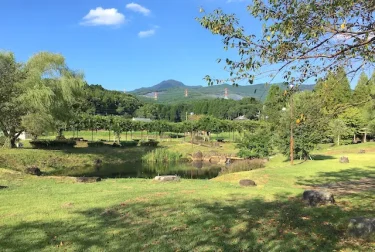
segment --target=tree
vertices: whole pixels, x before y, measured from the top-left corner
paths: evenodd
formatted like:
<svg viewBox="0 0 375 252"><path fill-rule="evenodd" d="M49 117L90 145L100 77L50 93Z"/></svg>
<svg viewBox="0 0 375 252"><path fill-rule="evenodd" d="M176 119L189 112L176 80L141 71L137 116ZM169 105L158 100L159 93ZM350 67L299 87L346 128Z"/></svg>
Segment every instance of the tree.
<svg viewBox="0 0 375 252"><path fill-rule="evenodd" d="M264 103L264 114L268 116L268 121L275 123L279 120L280 113L282 109L285 105L285 97L283 97L282 91L278 85L271 85L267 96Z"/></svg>
<svg viewBox="0 0 375 252"><path fill-rule="evenodd" d="M333 117L337 116L338 113L342 112L341 108L346 107L351 103L352 92L350 86L350 84L348 80L345 72L343 68L339 68L337 72L329 72L325 78L318 81L318 82L314 89L317 94L320 98L324 110Z"/></svg>
<svg viewBox="0 0 375 252"><path fill-rule="evenodd" d="M75 102L75 98L79 96L83 83L83 75L68 68L62 55L45 52L38 53L33 56L25 63L18 63L12 53L0 53L0 114L2 115L0 119L0 128L8 140L6 144L10 147L15 147L15 142L18 137L30 124L25 122L30 122L30 115L43 115L44 118L52 117L54 121L66 123L74 114L72 110L67 109ZM50 120L42 120L38 123L46 123L50 124ZM26 117L23 124L22 117Z"/></svg>
<svg viewBox="0 0 375 252"><path fill-rule="evenodd" d="M363 71L360 76L359 80L354 90L353 97L353 102L356 103L366 102L371 100L371 97L370 82L367 76Z"/></svg>
<svg viewBox="0 0 375 252"><path fill-rule="evenodd" d="M373 66L375 59L374 49L375 43L375 18L373 14L375 7L375 3L371 1L339 0L295 0L285 1L263 0L255 0L247 8L251 16L261 22L263 26L261 35L255 34L248 34L235 14L226 14L220 9L207 14L201 9L205 16L197 19L202 26L213 33L223 38L224 49L235 48L239 56L238 60L225 59L226 67L232 77L226 80L213 79L206 75L206 79L210 84L228 81L235 83L243 79L252 84L256 76L262 74L272 80L280 75L287 82L301 83L310 78L322 76L329 70L335 71L340 67L344 66L349 74L355 74L363 67Z"/></svg>
<svg viewBox="0 0 375 252"><path fill-rule="evenodd" d="M336 143L339 147L340 143L341 136L350 134L350 130L347 126L344 121L339 119L336 119L330 122L330 129L335 140L336 139L337 139Z"/></svg>
<svg viewBox="0 0 375 252"><path fill-rule="evenodd" d="M247 158L264 158L269 156L272 150L271 145L271 138L270 129L264 127L259 129L254 133L246 133L240 144L237 145L240 149L240 150L238 154L240 157Z"/></svg>
<svg viewBox="0 0 375 252"><path fill-rule="evenodd" d="M356 135L361 132L360 131L362 128L366 126L366 121L364 116L364 111L357 107L350 107L345 110L342 114L340 114L338 118L344 121L348 128L349 128L353 135L353 141L356 142Z"/></svg>
<svg viewBox="0 0 375 252"><path fill-rule="evenodd" d="M293 154L298 157L305 160L309 158L310 153L321 140L323 139L326 125L328 124L327 119L323 113L320 101L316 94L308 91L293 94L294 104L293 113L291 118L290 109L290 105L285 113L282 113L278 128L278 138L277 138L279 149L285 156L290 156L290 127L293 126L294 144Z"/></svg>

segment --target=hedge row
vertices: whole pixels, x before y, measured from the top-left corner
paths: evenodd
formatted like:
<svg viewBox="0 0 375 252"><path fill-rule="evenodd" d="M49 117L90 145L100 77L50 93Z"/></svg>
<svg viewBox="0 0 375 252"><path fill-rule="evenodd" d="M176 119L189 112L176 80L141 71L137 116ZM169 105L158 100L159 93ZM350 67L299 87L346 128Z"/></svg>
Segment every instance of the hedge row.
<svg viewBox="0 0 375 252"><path fill-rule="evenodd" d="M72 148L76 145L76 141L70 140L32 140L34 141L30 141L32 148L37 149L57 149Z"/></svg>

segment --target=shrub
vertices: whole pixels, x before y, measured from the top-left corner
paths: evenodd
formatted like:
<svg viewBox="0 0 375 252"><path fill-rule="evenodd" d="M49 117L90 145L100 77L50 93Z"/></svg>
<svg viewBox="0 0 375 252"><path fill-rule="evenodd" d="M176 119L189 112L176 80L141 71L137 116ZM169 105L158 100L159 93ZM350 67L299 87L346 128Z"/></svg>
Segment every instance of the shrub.
<svg viewBox="0 0 375 252"><path fill-rule="evenodd" d="M271 140L269 132L265 129L261 129L253 133L246 133L242 141L238 146L240 149L238 156L242 157L243 158L261 158L268 157L270 154L272 148L271 147Z"/></svg>
<svg viewBox="0 0 375 252"><path fill-rule="evenodd" d="M65 136L61 135L60 136L56 136L55 139L56 140L66 140Z"/></svg>
<svg viewBox="0 0 375 252"><path fill-rule="evenodd" d="M183 138L184 136L183 135L171 133L170 135L169 133L169 137L172 138Z"/></svg>
<svg viewBox="0 0 375 252"><path fill-rule="evenodd" d="M138 142L136 141L121 141L120 143L121 147L134 147L138 145Z"/></svg>
<svg viewBox="0 0 375 252"><path fill-rule="evenodd" d="M4 136L0 136L0 147L4 146L4 145L6 141L6 137Z"/></svg>
<svg viewBox="0 0 375 252"><path fill-rule="evenodd" d="M156 141L152 140L153 141L142 141L140 142L140 146L147 147L157 147L159 143L160 142Z"/></svg>
<svg viewBox="0 0 375 252"><path fill-rule="evenodd" d="M88 147L101 147L105 146L105 143L100 141L95 141L97 142L88 142Z"/></svg>
<svg viewBox="0 0 375 252"><path fill-rule="evenodd" d="M34 140L29 142L34 149L57 149L72 148L76 145L76 141L68 140Z"/></svg>
<svg viewBox="0 0 375 252"><path fill-rule="evenodd" d="M168 151L168 150L162 148L158 148L148 153L144 156L142 157L142 161L150 163L159 163L178 162L181 158L182 156L183 155L177 152Z"/></svg>
<svg viewBox="0 0 375 252"><path fill-rule="evenodd" d="M250 171L256 169L264 168L264 165L265 161L261 159L253 159L251 160L238 160L236 161L232 164L228 166L223 167L220 173L220 175L231 173L239 172L244 171Z"/></svg>

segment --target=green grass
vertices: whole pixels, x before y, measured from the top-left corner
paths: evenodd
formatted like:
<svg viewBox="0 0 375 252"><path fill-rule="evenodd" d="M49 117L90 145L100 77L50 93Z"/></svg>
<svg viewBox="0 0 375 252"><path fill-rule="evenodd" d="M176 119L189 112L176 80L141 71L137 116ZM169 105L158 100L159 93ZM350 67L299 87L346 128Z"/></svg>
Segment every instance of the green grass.
<svg viewBox="0 0 375 252"><path fill-rule="evenodd" d="M343 188L345 193L336 195L337 205L330 205L311 208L306 206L299 200L304 189L322 183L358 180L364 177L375 180L375 167L373 163L375 156L375 144L369 143L355 146L347 146L329 149L326 145L312 156L315 161L299 162L292 166L281 156L274 156L265 168L252 171L229 174L210 180L183 180L177 183L159 183L152 180L140 179L108 179L98 183L88 184L75 183L71 177L35 177L21 173L15 169L0 169L0 185L9 187L0 191L0 251L50 251L58 249L65 251L325 251L374 251L375 242L351 238L345 233L349 218L359 216L375 216L375 194L374 184L357 184L354 189ZM9 159L9 155L23 159L35 159L36 151L46 159L50 155L60 156L61 152L32 150L0 150L0 157ZM116 149L109 149L107 154L90 153L83 147L80 154L64 153L64 162L77 163L76 158L89 160L99 155L109 158L113 152L113 159L122 158L125 153L118 153ZM254 188L240 188L237 180L245 178L253 179L259 185ZM338 159L342 154L350 158L350 164L339 164ZM358 149L365 149L367 154L358 154ZM180 146L176 149L184 148L188 146ZM136 155L130 152L129 156Z"/></svg>
<svg viewBox="0 0 375 252"><path fill-rule="evenodd" d="M142 161L150 163L164 163L175 162L179 162L182 157L182 154L180 153L168 150L165 148L158 148L154 150L153 150L142 157Z"/></svg>

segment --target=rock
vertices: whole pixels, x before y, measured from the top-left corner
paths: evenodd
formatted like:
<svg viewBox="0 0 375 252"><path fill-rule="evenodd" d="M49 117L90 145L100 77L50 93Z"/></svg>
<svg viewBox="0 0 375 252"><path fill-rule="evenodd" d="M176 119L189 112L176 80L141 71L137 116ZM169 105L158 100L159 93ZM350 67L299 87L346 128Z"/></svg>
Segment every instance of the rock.
<svg viewBox="0 0 375 252"><path fill-rule="evenodd" d="M0 186L0 189L5 189L9 187L6 186Z"/></svg>
<svg viewBox="0 0 375 252"><path fill-rule="evenodd" d="M256 186L256 184L253 180L247 179L242 179L244 180L240 180L239 183L241 186Z"/></svg>
<svg viewBox="0 0 375 252"><path fill-rule="evenodd" d="M365 238L375 234L375 218L357 217L350 219L348 226L348 234L352 236Z"/></svg>
<svg viewBox="0 0 375 252"><path fill-rule="evenodd" d="M359 154L364 154L365 152L365 150L361 149L360 151L359 149Z"/></svg>
<svg viewBox="0 0 375 252"><path fill-rule="evenodd" d="M174 181L178 182L180 181L180 177L176 175L167 175L165 176L156 176L154 179L154 180L159 181L164 181L162 182L170 181Z"/></svg>
<svg viewBox="0 0 375 252"><path fill-rule="evenodd" d="M306 190L303 194L303 200L308 201L309 205L311 206L315 206L319 203L323 203L324 204L328 202L329 202L334 205L335 201L333 194L329 192L325 191Z"/></svg>
<svg viewBox="0 0 375 252"><path fill-rule="evenodd" d="M88 183L97 182L101 181L101 178L99 177L77 177L76 180L77 182Z"/></svg>
<svg viewBox="0 0 375 252"><path fill-rule="evenodd" d="M339 162L342 163L349 163L349 161L348 157L343 156L342 158L341 156Z"/></svg>
<svg viewBox="0 0 375 252"><path fill-rule="evenodd" d="M203 160L203 153L200 151L197 152L192 155L193 160Z"/></svg>
<svg viewBox="0 0 375 252"><path fill-rule="evenodd" d="M198 160L199 161L194 161L190 164L193 166L198 169L201 169L203 166L203 162Z"/></svg>
<svg viewBox="0 0 375 252"><path fill-rule="evenodd" d="M39 176L42 174L42 173L38 167L33 166L33 167L26 168L25 172L28 174Z"/></svg>

